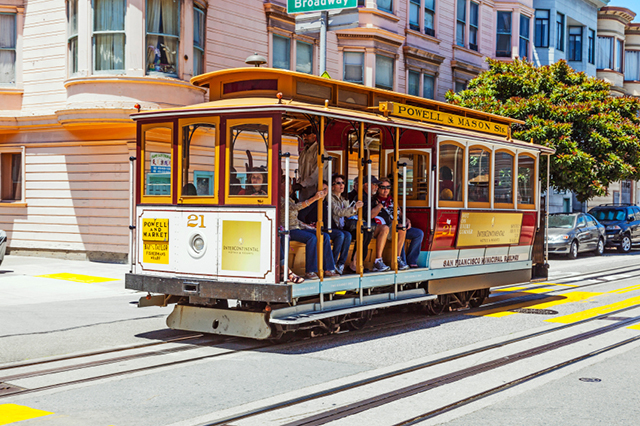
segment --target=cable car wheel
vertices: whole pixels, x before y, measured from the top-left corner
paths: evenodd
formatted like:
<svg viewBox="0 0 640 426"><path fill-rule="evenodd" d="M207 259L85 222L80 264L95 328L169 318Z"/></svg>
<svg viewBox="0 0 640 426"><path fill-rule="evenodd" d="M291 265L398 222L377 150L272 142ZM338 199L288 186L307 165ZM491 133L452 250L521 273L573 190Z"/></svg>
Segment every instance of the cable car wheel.
<svg viewBox="0 0 640 426"><path fill-rule="evenodd" d="M366 325L373 315L373 311L365 311L363 312L357 313L346 316L342 324L344 328L350 331L354 331L361 330Z"/></svg>
<svg viewBox="0 0 640 426"><path fill-rule="evenodd" d="M490 289L484 289L474 290L471 295L468 302L469 308L476 308L481 306L490 293Z"/></svg>
<svg viewBox="0 0 640 426"><path fill-rule="evenodd" d="M438 295L436 299L430 300L426 302L427 313L430 315L439 315L444 312L449 310L450 296L449 294L445 294L441 295Z"/></svg>

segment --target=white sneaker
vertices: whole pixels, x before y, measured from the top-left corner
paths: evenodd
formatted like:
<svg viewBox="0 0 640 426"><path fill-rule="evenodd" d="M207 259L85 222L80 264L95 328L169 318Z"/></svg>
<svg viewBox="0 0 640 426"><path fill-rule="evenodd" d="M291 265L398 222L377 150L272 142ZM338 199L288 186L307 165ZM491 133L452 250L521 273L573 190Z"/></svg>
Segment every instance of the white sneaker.
<svg viewBox="0 0 640 426"><path fill-rule="evenodd" d="M381 258L376 260L375 259L374 265L373 272L382 272L387 271L391 268L384 264L383 260Z"/></svg>

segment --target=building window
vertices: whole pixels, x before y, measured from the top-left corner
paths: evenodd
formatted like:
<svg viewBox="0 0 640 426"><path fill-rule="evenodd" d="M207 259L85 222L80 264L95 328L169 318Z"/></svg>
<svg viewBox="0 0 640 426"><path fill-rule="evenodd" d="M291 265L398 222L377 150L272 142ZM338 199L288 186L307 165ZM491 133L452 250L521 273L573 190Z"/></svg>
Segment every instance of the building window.
<svg viewBox="0 0 640 426"><path fill-rule="evenodd" d="M561 51L564 51L564 36L565 18L564 14L557 13L556 38L556 48Z"/></svg>
<svg viewBox="0 0 640 426"><path fill-rule="evenodd" d="M597 39L598 43L597 62L597 69L613 69L613 37L602 37L598 36Z"/></svg>
<svg viewBox="0 0 640 426"><path fill-rule="evenodd" d="M627 50L625 53L625 80L630 81L636 81L640 80L640 51L631 51Z"/></svg>
<svg viewBox="0 0 640 426"><path fill-rule="evenodd" d="M420 0L410 0L409 7L409 28L415 31L420 31Z"/></svg>
<svg viewBox="0 0 640 426"><path fill-rule="evenodd" d="M434 23L435 21L435 0L424 0L425 4L424 11L424 33L431 36L435 36L435 27Z"/></svg>
<svg viewBox="0 0 640 426"><path fill-rule="evenodd" d="M588 62L591 64L595 64L595 31L589 28L588 33Z"/></svg>
<svg viewBox="0 0 640 426"><path fill-rule="evenodd" d="M511 57L511 12L497 11L497 40L496 57Z"/></svg>
<svg viewBox="0 0 640 426"><path fill-rule="evenodd" d="M375 83L375 87L388 90L393 90L394 70L394 59L383 55L376 55Z"/></svg>
<svg viewBox="0 0 640 426"><path fill-rule="evenodd" d="M478 51L478 33L479 11L479 4L472 2L470 2L469 25L469 49L476 51Z"/></svg>
<svg viewBox="0 0 640 426"><path fill-rule="evenodd" d="M456 93L466 90L467 84L467 82L466 81L456 80L454 83L454 92Z"/></svg>
<svg viewBox="0 0 640 426"><path fill-rule="evenodd" d="M17 39L16 14L0 13L0 85L15 85L16 79L15 66L16 68L16 43Z"/></svg>
<svg viewBox="0 0 640 426"><path fill-rule="evenodd" d="M204 59L204 55L205 31L206 27L205 20L205 11L200 7L194 6L194 28L193 63L193 76L204 73L205 66Z"/></svg>
<svg viewBox="0 0 640 426"><path fill-rule="evenodd" d="M94 71L103 71L124 70L125 32L124 21L125 23L125 0L93 0L93 39Z"/></svg>
<svg viewBox="0 0 640 426"><path fill-rule="evenodd" d="M456 23L456 44L460 46L465 46L465 38L466 16L466 0L457 0Z"/></svg>
<svg viewBox="0 0 640 426"><path fill-rule="evenodd" d="M343 58L344 66L344 75L343 80L349 82L363 84L364 82L363 75L364 77L364 53L360 52L344 52Z"/></svg>
<svg viewBox="0 0 640 426"><path fill-rule="evenodd" d="M393 1L391 0L377 0L377 6L379 10L382 10L391 13L393 13Z"/></svg>
<svg viewBox="0 0 640 426"><path fill-rule="evenodd" d="M550 10L535 10L535 38L534 42L536 47L549 48L549 30Z"/></svg>
<svg viewBox="0 0 640 426"><path fill-rule="evenodd" d="M78 0L68 0L67 5L68 33L68 67L70 76L78 72L78 23L77 14Z"/></svg>
<svg viewBox="0 0 640 426"><path fill-rule="evenodd" d="M616 39L615 60L615 66L614 71L621 72L623 72L623 59L624 45L622 40L618 39Z"/></svg>
<svg viewBox="0 0 640 426"><path fill-rule="evenodd" d="M291 49L290 40L289 38L273 34L273 59L272 64L273 68L277 68L289 70L291 69L291 62L290 57Z"/></svg>
<svg viewBox="0 0 640 426"><path fill-rule="evenodd" d="M180 35L180 2L168 0L147 0L146 7L146 44L147 48L146 63L147 74L169 76L174 77L178 77L178 62Z"/></svg>
<svg viewBox="0 0 640 426"><path fill-rule="evenodd" d="M304 73L312 74L313 70L313 46L312 44L300 41L296 41L296 71Z"/></svg>
<svg viewBox="0 0 640 426"><path fill-rule="evenodd" d="M1 184L0 193L0 197L2 201L22 201L22 153L2 153L0 156L0 180Z"/></svg>
<svg viewBox="0 0 640 426"><path fill-rule="evenodd" d="M519 49L519 56L522 58L529 58L529 54L528 50L530 38L530 18L524 15L520 15L520 26Z"/></svg>
<svg viewBox="0 0 640 426"><path fill-rule="evenodd" d="M569 28L569 42L568 61L582 61L582 33L583 27L571 26Z"/></svg>
<svg viewBox="0 0 640 426"><path fill-rule="evenodd" d="M428 99L434 99L435 77L431 75L426 74L422 74L419 72L410 70L408 76L408 94L415 96L421 96ZM422 79L422 93L420 90L421 77Z"/></svg>

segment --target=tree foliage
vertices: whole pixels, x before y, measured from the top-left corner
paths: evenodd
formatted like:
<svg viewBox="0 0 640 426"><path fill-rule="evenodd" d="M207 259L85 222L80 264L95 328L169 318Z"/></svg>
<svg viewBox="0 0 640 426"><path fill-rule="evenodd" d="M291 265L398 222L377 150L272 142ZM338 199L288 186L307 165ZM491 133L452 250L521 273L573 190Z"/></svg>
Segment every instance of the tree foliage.
<svg viewBox="0 0 640 426"><path fill-rule="evenodd" d="M536 67L530 62L517 59L511 63L488 59L489 70L470 82L467 90L458 93L448 92L446 96L449 103L526 121L524 125L514 125L512 130L514 139L535 142L555 149L556 153L551 158L551 186L561 190L572 190L582 202L597 196L605 195L610 184L622 180L640 180L640 101L635 97L611 97L609 83L574 70L563 60L548 66ZM546 170L541 170L542 175L546 175Z"/></svg>

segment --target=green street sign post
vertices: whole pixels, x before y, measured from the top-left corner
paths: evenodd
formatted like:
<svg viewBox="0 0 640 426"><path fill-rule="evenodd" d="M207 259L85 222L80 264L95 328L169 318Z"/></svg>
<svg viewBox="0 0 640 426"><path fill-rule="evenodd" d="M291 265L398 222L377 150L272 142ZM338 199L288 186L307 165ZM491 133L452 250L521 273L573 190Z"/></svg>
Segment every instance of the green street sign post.
<svg viewBox="0 0 640 426"><path fill-rule="evenodd" d="M335 9L357 8L357 0L287 0L287 13L295 13L308 12L325 11Z"/></svg>

